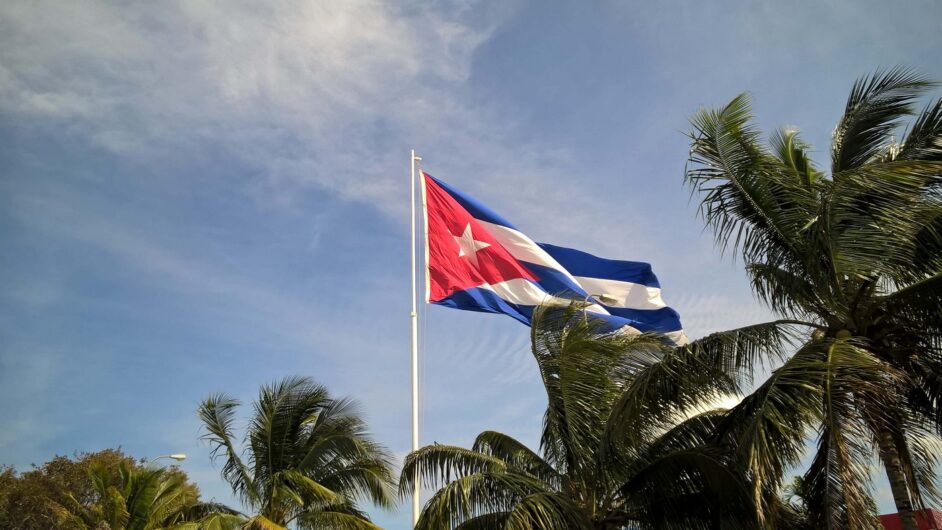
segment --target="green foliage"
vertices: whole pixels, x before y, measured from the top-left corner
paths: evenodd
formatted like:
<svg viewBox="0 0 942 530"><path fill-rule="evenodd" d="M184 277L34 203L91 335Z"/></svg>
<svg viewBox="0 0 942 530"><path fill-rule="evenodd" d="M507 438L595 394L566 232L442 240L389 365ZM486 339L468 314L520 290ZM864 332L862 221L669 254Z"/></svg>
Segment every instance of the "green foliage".
<svg viewBox="0 0 942 530"><path fill-rule="evenodd" d="M117 478L120 464L133 464L133 460L119 450L107 449L99 452L78 454L73 458L58 456L38 467L18 475L8 467L0 476L0 529L45 530L56 520L55 507L73 501L83 507L90 507L98 500L91 477L91 467L99 466L107 470L112 477Z"/></svg>
<svg viewBox="0 0 942 530"><path fill-rule="evenodd" d="M721 414L717 411L695 414L696 406L728 387L729 380L688 386L679 385L692 369L719 373L709 360L700 358L698 345L676 351L656 335L603 334L579 312L571 308L545 307L535 311L532 330L532 347L548 398L539 453L504 434L487 430L478 436L471 449L435 444L422 448L406 457L400 480L400 495L407 495L417 484L438 489L422 510L418 529L578 529L715 528L719 525L746 526L752 521L744 481L729 465L731 453L709 443ZM745 356L756 336L766 334L744 331L738 345ZM736 350L736 337L710 338Z"/></svg>
<svg viewBox="0 0 942 530"><path fill-rule="evenodd" d="M244 460L237 446L234 424L240 402L223 394L215 394L204 400L198 411L207 433L202 437L213 447L213 457L223 459L222 475L241 499L257 514L244 520L244 528L261 530L282 529L291 524L303 529L376 529L365 514L357 506L366 500L386 509L394 506L391 454L368 436L365 425L351 400L332 398L326 389L307 378L290 377L261 389L245 436L248 459Z"/></svg>
<svg viewBox="0 0 942 530"><path fill-rule="evenodd" d="M898 143L895 138L903 119L915 113L914 100L934 84L911 71L896 67L856 81L832 138L830 175L816 168L796 130L773 133L770 148L761 144L759 131L753 126L748 97L741 95L719 110L703 110L692 117L691 155L685 179L700 199L700 213L713 230L719 248L741 252L758 298L803 331L801 347L723 421L722 429L752 480L753 496L764 524L787 526L795 511L776 498L786 471L798 463L809 436L817 435L818 450L803 478L803 508L813 528L875 528L868 468L876 452L887 471L901 513L940 499L935 466L938 452L932 449L942 428L942 207L942 99L926 107ZM763 345L767 358L781 357L782 349ZM706 345L718 359L730 354Z"/></svg>
<svg viewBox="0 0 942 530"><path fill-rule="evenodd" d="M234 513L222 506L200 504L198 490L180 469L153 469L144 467L117 449L79 454L74 459L60 456L19 476L7 467L0 476L0 529L40 529L57 528L81 530L92 528L109 528L113 530L149 530L161 528L177 528L179 524L189 523L195 530L203 518L210 515L220 517Z"/></svg>

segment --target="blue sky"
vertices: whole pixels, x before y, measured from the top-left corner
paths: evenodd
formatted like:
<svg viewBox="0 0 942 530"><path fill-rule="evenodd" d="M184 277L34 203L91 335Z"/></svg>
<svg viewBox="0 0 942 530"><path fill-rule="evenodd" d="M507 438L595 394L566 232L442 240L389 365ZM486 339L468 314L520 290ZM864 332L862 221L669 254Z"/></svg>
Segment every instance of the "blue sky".
<svg viewBox="0 0 942 530"><path fill-rule="evenodd" d="M376 435L401 456L409 447L408 149L417 148L429 172L481 199L534 238L611 257L652 262L668 303L678 309L691 336L762 320L768 314L753 301L740 265L716 252L681 181L687 152L687 118L701 106L719 106L743 90L751 92L761 127L798 126L826 163L827 142L854 78L882 65L904 63L942 79L942 4L932 1L734 2L481 2L466 0L433 3L333 2L62 2L9 0L0 4L0 425L0 462L22 468L60 454L119 446L136 457L186 451L185 469L209 497L232 501L200 435L195 407L210 392L225 391L250 402L260 385L288 374L311 375L339 394L357 397ZM497 429L535 443L544 402L527 343L526 328L509 319L432 307L422 313L423 442L468 444L481 429ZM375 516L390 528L407 528L408 508ZM885 487L878 483L881 508L889 509Z"/></svg>

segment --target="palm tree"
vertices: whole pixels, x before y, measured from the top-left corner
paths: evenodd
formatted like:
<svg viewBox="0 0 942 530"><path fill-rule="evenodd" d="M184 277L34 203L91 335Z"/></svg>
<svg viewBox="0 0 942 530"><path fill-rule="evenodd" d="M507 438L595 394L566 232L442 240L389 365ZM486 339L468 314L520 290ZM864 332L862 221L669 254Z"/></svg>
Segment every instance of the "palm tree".
<svg viewBox="0 0 942 530"><path fill-rule="evenodd" d="M700 213L714 232L719 247L741 252L756 295L787 322L803 328L801 345L759 388L732 411L724 426L748 470L761 517L774 511L774 498L786 470L799 462L808 438L817 435L817 451L803 478L808 511L816 528L875 528L868 468L875 453L884 467L906 530L916 530L913 509L940 499L936 483L937 434L942 432L942 133L942 99L926 107L897 143L894 139L903 118L915 114L914 101L933 84L908 69L896 68L857 80L832 136L830 173L818 168L809 157L809 147L793 129L773 133L769 147L764 146L752 121L748 97L744 93L719 110L702 110L692 118L691 156L685 180L701 196ZM782 320L765 328L781 327Z"/></svg>
<svg viewBox="0 0 942 530"><path fill-rule="evenodd" d="M785 485L779 508L779 526L787 530L813 530L809 513L807 500L808 492L806 483L801 476L794 476L791 483Z"/></svg>
<svg viewBox="0 0 942 530"><path fill-rule="evenodd" d="M161 468L142 468L129 466L125 461L119 465L119 476L117 484L112 483L112 474L104 465L95 466L91 471L92 489L97 500L89 506L84 506L71 494L66 495L65 505L54 503L50 506L57 519L58 527L80 530L103 528L114 530L232 530L240 528L240 519L234 511L220 504L199 502L199 494L196 486L188 482L185 475L178 471Z"/></svg>
<svg viewBox="0 0 942 530"><path fill-rule="evenodd" d="M199 406L199 415L207 432L203 437L213 446L213 457L223 457L222 475L245 504L256 513L245 522L245 529L284 529L290 524L302 529L377 529L357 503L367 500L383 508L394 507L394 484L390 454L384 447L370 439L366 432L366 426L351 400L332 398L324 387L302 377L290 377L261 389L246 435L248 461L243 460L237 447L234 431L235 413L241 402L224 394L213 394Z"/></svg>
<svg viewBox="0 0 942 530"><path fill-rule="evenodd" d="M703 411L684 419L669 411L686 409L689 416L696 399L695 385L660 387L667 372L690 373L694 367L692 357L671 350L661 338L647 335L603 334L577 310L547 307L538 309L533 318L532 348L548 398L539 453L505 434L487 430L478 436L471 449L433 444L407 456L400 479L400 495L408 494L418 482L439 489L425 504L417 528L426 530L523 529L682 529L716 528L725 523L747 528L751 515L742 502L746 490L729 463L728 454L719 448L705 445L722 417L722 410ZM661 396L661 403L650 396Z"/></svg>

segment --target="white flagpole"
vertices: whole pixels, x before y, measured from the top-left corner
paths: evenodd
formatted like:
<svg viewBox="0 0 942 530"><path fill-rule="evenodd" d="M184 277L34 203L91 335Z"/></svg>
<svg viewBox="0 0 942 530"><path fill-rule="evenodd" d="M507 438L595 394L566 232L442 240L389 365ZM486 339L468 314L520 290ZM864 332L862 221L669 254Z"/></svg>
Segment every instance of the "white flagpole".
<svg viewBox="0 0 942 530"><path fill-rule="evenodd" d="M411 278L412 292L411 331L412 409L412 452L417 451L419 447L419 421L418 348L418 332L416 299L417 295L416 286L416 213L415 208L416 162L422 158L417 157L414 148L411 152L411 202ZM420 512L420 486L417 475L414 482L412 514L414 529L417 524Z"/></svg>

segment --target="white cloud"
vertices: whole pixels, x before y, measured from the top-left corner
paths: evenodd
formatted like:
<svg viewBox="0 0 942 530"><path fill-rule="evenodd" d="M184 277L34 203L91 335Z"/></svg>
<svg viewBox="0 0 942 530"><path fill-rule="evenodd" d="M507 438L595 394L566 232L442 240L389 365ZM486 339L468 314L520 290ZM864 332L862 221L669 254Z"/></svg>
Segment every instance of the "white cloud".
<svg viewBox="0 0 942 530"><path fill-rule="evenodd" d="M0 109L11 114L62 122L100 147L120 154L159 159L179 150L196 150L210 142L224 147L244 163L254 165L274 182L321 186L342 194L375 201L396 187L385 163L390 154L377 151L369 130L384 127L397 138L378 139L404 148L419 127L438 126L448 120L459 126L458 115L471 113L448 94L446 90L467 77L472 52L494 24L483 20L481 30L456 20L468 7L445 5L407 10L374 0L329 3L289 2L269 4L221 2L148 3L121 7L93 3L78 5L53 2L9 2L0 7L0 20L5 21L0 56Z"/></svg>
<svg viewBox="0 0 942 530"><path fill-rule="evenodd" d="M308 189L326 190L340 197L369 203L396 219L404 219L408 147L419 146L430 169L475 191L514 189L516 197L494 199L495 208L513 205L514 219L538 232L535 236L558 241L587 240L606 251L612 242L582 228L617 215L627 225L641 224L630 211L598 200L598 190L583 190L572 176L578 169L571 154L550 146L532 145L515 130L515 124L470 96L466 85L475 51L514 10L462 1L399 9L386 2L364 0L329 3L176 2L115 6L84 4L82 9L53 2L7 2L0 9L3 31L0 41L0 111L40 126L61 126L101 149L163 167L185 157L198 158L206 151L222 152L259 177L237 185L273 207L289 207Z"/></svg>

